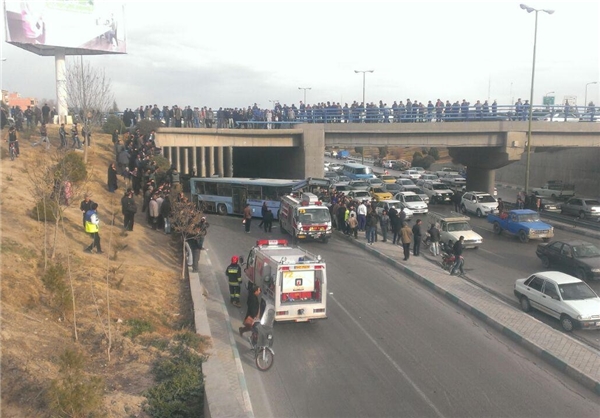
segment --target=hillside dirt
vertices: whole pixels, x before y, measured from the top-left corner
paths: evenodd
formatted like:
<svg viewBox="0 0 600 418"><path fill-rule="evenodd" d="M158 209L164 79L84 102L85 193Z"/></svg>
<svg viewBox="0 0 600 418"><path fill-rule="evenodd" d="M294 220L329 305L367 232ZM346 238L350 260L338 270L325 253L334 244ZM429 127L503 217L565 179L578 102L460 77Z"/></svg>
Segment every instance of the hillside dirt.
<svg viewBox="0 0 600 418"><path fill-rule="evenodd" d="M1 417L49 417L47 394L51 381L59 376L58 359L66 348L76 348L84 353L86 375L102 377L105 385L103 413L111 417L148 417L141 407L144 401L143 392L154 385L151 367L158 356L166 355L165 347L174 333L183 330L194 330L193 313L188 281L181 278L180 248L175 237L149 228L141 211L143 198L137 196L138 210L134 231L123 234L120 200L127 185L121 176L117 193L108 193L106 186L107 169L113 157L111 136L94 131L88 157L89 182L79 189L64 213L64 222L59 225L54 259L50 259L54 245L55 224L39 222L30 215L36 203L32 192L38 175L58 160L58 127L52 124L48 132L53 147L48 152L40 146L33 146L27 135L19 134L21 156L14 161L7 158L7 144L2 141L2 159L0 163L1 259ZM68 269L75 299L75 310L65 313L57 308L56 300L43 284L44 267L59 262ZM91 243L91 237L84 232L79 204L86 192L99 204L100 232L104 254L87 254L82 250ZM155 330L132 338L123 334L132 328L130 320L149 321ZM108 354L109 335L111 343L110 360ZM6 129L1 132L3 141L7 133Z"/></svg>

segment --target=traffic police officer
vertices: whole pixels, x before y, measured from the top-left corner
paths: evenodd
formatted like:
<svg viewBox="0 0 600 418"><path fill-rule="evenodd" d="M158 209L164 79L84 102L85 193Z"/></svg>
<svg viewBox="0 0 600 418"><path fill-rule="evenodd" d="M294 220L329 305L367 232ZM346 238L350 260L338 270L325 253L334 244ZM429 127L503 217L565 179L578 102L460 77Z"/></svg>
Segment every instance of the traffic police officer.
<svg viewBox="0 0 600 418"><path fill-rule="evenodd" d="M239 307L241 306L240 302L241 280L241 268L239 264L238 265L239 257L234 255L231 259L231 264L227 268L225 272L228 278L230 294L230 301L234 306Z"/></svg>

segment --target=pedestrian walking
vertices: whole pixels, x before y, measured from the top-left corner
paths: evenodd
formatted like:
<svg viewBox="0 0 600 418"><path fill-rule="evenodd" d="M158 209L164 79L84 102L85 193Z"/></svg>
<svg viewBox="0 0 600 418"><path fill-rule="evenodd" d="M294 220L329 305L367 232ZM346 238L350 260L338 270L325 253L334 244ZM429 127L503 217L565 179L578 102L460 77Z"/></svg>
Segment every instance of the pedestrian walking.
<svg viewBox="0 0 600 418"><path fill-rule="evenodd" d="M376 212L374 208L371 208L368 213L366 218L367 240L368 244L371 245L376 241L377 233L377 227L379 223L379 216Z"/></svg>
<svg viewBox="0 0 600 418"><path fill-rule="evenodd" d="M387 242L387 236L390 223L390 218L388 214L387 210L384 209L380 218L380 224L382 235L382 242Z"/></svg>
<svg viewBox="0 0 600 418"><path fill-rule="evenodd" d="M258 320L260 313L260 307L258 297L261 292L261 288L255 285L251 285L247 301L247 312L243 324L244 326L239 328L239 333L242 337L244 332L251 331L255 320Z"/></svg>
<svg viewBox="0 0 600 418"><path fill-rule="evenodd" d="M122 208L122 213L124 217L124 229L127 231L133 231L134 225L134 218L137 211L137 205L133 196L134 195L133 191L130 187L126 192L126 193L121 200Z"/></svg>
<svg viewBox="0 0 600 418"><path fill-rule="evenodd" d="M85 232L93 236L93 241L91 245L87 247L84 251L90 253L92 253L93 248L96 248L98 254L104 253L101 249L101 245L99 233L99 219L97 213L98 204L94 202L91 206L90 211L89 209L85 215Z"/></svg>
<svg viewBox="0 0 600 418"><path fill-rule="evenodd" d="M349 235L353 236L356 240L357 236L359 223L354 213L352 213L351 215L350 213L348 220L347 219L348 231L348 235Z"/></svg>
<svg viewBox="0 0 600 418"><path fill-rule="evenodd" d="M451 270L450 275L454 275L458 269L461 272L459 273L464 274L464 259L462 255L464 248L464 236L460 236L459 240L454 244L452 250L455 257L455 263Z"/></svg>
<svg viewBox="0 0 600 418"><path fill-rule="evenodd" d="M83 199L80 204L80 209L82 213L82 220L84 229L85 229L86 223L86 213L91 209L94 202L90 199L90 195L85 193L84 197L84 201Z"/></svg>
<svg viewBox="0 0 600 418"><path fill-rule="evenodd" d="M263 216L263 223L264 231L266 232L270 232L272 231L272 227L274 216L271 210L267 208L266 212Z"/></svg>
<svg viewBox="0 0 600 418"><path fill-rule="evenodd" d="M243 212L243 222L245 226L245 231L246 233L250 233L250 229L252 218L252 214L250 206L246 202Z"/></svg>

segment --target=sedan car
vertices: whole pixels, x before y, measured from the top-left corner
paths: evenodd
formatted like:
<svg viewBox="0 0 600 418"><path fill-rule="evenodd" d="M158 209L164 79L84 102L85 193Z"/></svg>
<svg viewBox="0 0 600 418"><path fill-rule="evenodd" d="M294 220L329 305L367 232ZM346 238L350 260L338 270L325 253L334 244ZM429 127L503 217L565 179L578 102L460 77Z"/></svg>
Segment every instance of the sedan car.
<svg viewBox="0 0 600 418"><path fill-rule="evenodd" d="M549 315L559 320L564 331L569 332L576 328L589 329L600 329L600 297L584 282L574 277L561 272L549 271L532 274L527 278L515 280L514 293L518 300L523 311L528 312L533 308Z"/></svg>
<svg viewBox="0 0 600 418"><path fill-rule="evenodd" d="M368 191L368 190L371 186L367 181L355 180L348 184L356 190L361 190Z"/></svg>
<svg viewBox="0 0 600 418"><path fill-rule="evenodd" d="M566 202L561 205L561 214L569 214L577 216L581 219L589 218L594 219L600 221L600 201L593 199L573 197Z"/></svg>
<svg viewBox="0 0 600 418"><path fill-rule="evenodd" d="M393 206L398 212L404 210L406 216L404 220L409 220L413 217L414 213L413 211L407 208L403 208L401 201L391 199L393 200L385 200L377 202L375 207L377 213L381 216L384 209L389 212L389 211Z"/></svg>
<svg viewBox="0 0 600 418"><path fill-rule="evenodd" d="M395 182L398 184L402 186L414 186L415 184L416 183L407 178L400 178Z"/></svg>
<svg viewBox="0 0 600 418"><path fill-rule="evenodd" d="M388 191L387 191L382 187L381 187L376 186L369 189L372 198L373 198L377 201L388 200L393 198L392 194Z"/></svg>
<svg viewBox="0 0 600 418"><path fill-rule="evenodd" d="M548 268L553 266L576 276L581 280L594 279L600 280L600 249L593 244L582 240L571 240L569 241L556 241L546 244L541 244L537 246L536 255L541 259L543 267Z"/></svg>
<svg viewBox="0 0 600 418"><path fill-rule="evenodd" d="M342 193L347 196L351 191L354 191L354 188L346 184L341 184L337 183L339 184L335 184L331 187L336 190L335 191L336 193L338 192Z"/></svg>
<svg viewBox="0 0 600 418"><path fill-rule="evenodd" d="M359 201L359 202L364 200L366 201L370 201L371 199L371 195L368 191L364 190L353 190L348 193L347 196L351 199Z"/></svg>

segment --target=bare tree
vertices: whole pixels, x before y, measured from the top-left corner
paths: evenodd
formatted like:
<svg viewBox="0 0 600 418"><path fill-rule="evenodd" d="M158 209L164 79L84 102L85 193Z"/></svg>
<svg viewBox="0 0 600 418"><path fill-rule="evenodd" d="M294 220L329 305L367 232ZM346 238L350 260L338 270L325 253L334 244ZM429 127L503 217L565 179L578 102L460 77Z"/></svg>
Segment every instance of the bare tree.
<svg viewBox="0 0 600 418"><path fill-rule="evenodd" d="M173 203L172 205L171 224L175 232L179 233L182 241L182 251L183 255L182 268L182 272L181 279L185 278L186 249L185 246L187 240L197 238L200 236L200 230L199 226L202 215L202 213L193 202L189 202L186 198L182 201L177 201L175 192L171 195Z"/></svg>
<svg viewBox="0 0 600 418"><path fill-rule="evenodd" d="M104 69L93 68L89 62L84 65L82 57L78 64L77 60L67 67L65 85L67 97L67 103L69 107L83 112L83 123L89 131L91 120L94 115L101 115L109 110L114 102L114 96L111 91L111 80L106 77ZM87 155L88 151L87 142L83 137L84 147L84 162L87 162Z"/></svg>

